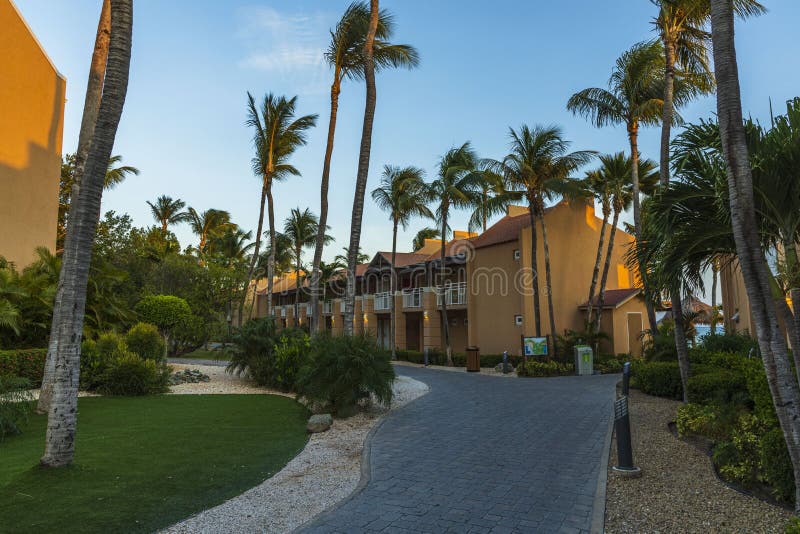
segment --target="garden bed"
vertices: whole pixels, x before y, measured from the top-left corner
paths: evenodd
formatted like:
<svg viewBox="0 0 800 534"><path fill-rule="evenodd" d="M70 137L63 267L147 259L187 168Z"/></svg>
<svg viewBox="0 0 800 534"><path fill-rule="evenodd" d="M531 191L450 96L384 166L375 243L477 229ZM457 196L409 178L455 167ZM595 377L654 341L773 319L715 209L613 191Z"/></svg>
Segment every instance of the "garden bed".
<svg viewBox="0 0 800 534"><path fill-rule="evenodd" d="M792 515L789 511L736 491L718 479L707 454L673 435L668 427L681 403L631 390L630 407L634 464L642 469L642 477L637 479L620 479L609 468L616 464L616 440L612 444L610 454L605 521L606 533L731 531L746 532L781 532Z"/></svg>

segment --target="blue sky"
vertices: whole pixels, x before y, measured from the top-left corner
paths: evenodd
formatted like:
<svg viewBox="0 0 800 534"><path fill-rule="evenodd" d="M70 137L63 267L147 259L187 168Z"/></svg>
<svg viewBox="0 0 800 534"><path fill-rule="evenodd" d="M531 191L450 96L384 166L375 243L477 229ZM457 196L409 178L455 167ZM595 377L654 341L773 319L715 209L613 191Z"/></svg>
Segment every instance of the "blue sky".
<svg viewBox="0 0 800 534"><path fill-rule="evenodd" d="M136 0L130 87L114 151L143 172L104 196L103 209L129 213L139 227L153 223L146 202L164 193L182 199L197 209L228 209L240 227L256 229L260 184L251 172L251 133L245 125L246 90L259 97L268 92L299 96L299 112L320 114L318 125L293 160L303 177L275 186L276 218L280 225L293 206L319 211L319 185L328 119L331 75L321 56L333 27L348 1L300 0L289 2ZM384 0L380 4L395 14L397 28L394 41L417 46L422 65L414 71L388 71L377 76L378 99L368 191L377 185L383 164L417 165L433 176L438 158L450 147L470 140L482 157L501 157L506 151L508 126L559 124L575 148L611 152L628 149L624 129L596 129L564 110L569 95L588 86L604 86L616 57L633 43L653 37L650 21L656 11L650 2L578 0L563 2ZM795 0L764 0L770 13L737 25L737 45L745 113L768 122L770 96L777 113L785 100L800 94L800 41L796 40L800 3ZM101 1L97 0L15 0L20 10L68 83L63 151L72 152L76 147L86 80ZM329 223L337 240L325 257L336 255L347 243L364 103L364 84L349 82L343 87L332 167ZM389 219L368 200L363 222L362 245L368 254L391 247ZM688 121L712 115L715 100L704 97L682 111ZM658 160L658 129L643 132L640 144L643 155ZM410 250L412 236L428 222L417 220L399 236L399 250ZM175 229L183 247L196 241L186 225ZM457 213L451 226L465 229L468 213Z"/></svg>

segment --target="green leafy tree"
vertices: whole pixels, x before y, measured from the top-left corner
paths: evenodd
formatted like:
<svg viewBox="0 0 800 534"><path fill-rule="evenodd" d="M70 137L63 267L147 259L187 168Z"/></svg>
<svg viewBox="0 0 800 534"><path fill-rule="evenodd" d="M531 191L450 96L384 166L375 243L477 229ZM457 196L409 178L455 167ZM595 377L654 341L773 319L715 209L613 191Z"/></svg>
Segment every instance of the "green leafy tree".
<svg viewBox="0 0 800 534"><path fill-rule="evenodd" d="M171 295L149 295L141 299L134 308L141 321L157 326L164 338L165 344L165 357L170 345L170 338L178 328L190 319L192 311L185 299Z"/></svg>

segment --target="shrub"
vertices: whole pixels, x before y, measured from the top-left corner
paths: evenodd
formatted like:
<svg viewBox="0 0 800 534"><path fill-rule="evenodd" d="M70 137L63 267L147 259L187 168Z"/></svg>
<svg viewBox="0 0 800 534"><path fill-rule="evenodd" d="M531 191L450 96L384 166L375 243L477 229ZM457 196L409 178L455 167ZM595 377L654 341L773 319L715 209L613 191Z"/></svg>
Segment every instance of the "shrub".
<svg viewBox="0 0 800 534"><path fill-rule="evenodd" d="M138 396L161 393L167 390L170 372L168 367L158 365L154 360L146 360L129 351L119 351L109 363L108 367L99 379L99 391L105 395L130 396Z"/></svg>
<svg viewBox="0 0 800 534"><path fill-rule="evenodd" d="M80 365L80 385L81 389L92 390L98 386L100 378L107 368L109 361L113 354L117 352L119 348L113 348L108 352L101 356L97 342L91 339L87 339L82 342L81 348ZM109 350L107 346L105 350Z"/></svg>
<svg viewBox="0 0 800 534"><path fill-rule="evenodd" d="M772 397L764 368L761 360L754 360L749 360L748 365L744 368L744 372L746 379L748 394L752 400L754 405L753 410L754 415L771 427L777 427L779 423L776 414Z"/></svg>
<svg viewBox="0 0 800 534"><path fill-rule="evenodd" d="M743 372L720 368L709 372L695 375L690 377L687 383L687 390L689 401L693 403L706 404L712 403L742 405L752 405L748 392L746 378Z"/></svg>
<svg viewBox="0 0 800 534"><path fill-rule="evenodd" d="M632 360L630 354L602 354L598 357L595 357L594 362L594 369L604 374L611 374L622 373L624 364L625 363Z"/></svg>
<svg viewBox="0 0 800 534"><path fill-rule="evenodd" d="M795 486L793 468L786 444L784 436L780 428L774 428L764 434L761 440L759 448L759 467L761 476L766 483L772 487L775 498L787 502L794 502Z"/></svg>
<svg viewBox="0 0 800 534"><path fill-rule="evenodd" d="M328 405L342 418L353 414L359 401L373 396L381 403L388 404L392 397L392 384L395 377L389 354L378 346L375 338L366 335L348 336L332 336L326 333L322 333L311 339L308 364L302 368L297 385L299 394L312 402Z"/></svg>
<svg viewBox="0 0 800 534"><path fill-rule="evenodd" d="M658 327L654 335L649 336L644 339L643 346L643 355L645 360L654 362L673 361L677 361L677 353L675 348L674 333L674 322L666 318Z"/></svg>
<svg viewBox="0 0 800 534"><path fill-rule="evenodd" d="M631 375L632 379L631 385L639 389L643 392L651 395L676 399L682 399L682 385L680 373L677 362L655 362L636 362L632 363Z"/></svg>
<svg viewBox="0 0 800 534"><path fill-rule="evenodd" d="M44 372L44 367L47 355L47 349L44 348L40 349L20 349L4 351L0 351L0 376L9 376L27 379L32 385L37 386L41 384Z"/></svg>
<svg viewBox="0 0 800 534"><path fill-rule="evenodd" d="M738 426L734 430L731 440L722 442L714 448L713 459L718 468L721 475L727 480L749 486L758 480L759 457L761 436L765 433L765 424L752 414L746 414L739 418Z"/></svg>
<svg viewBox="0 0 800 534"><path fill-rule="evenodd" d="M114 357L116 353L127 350L127 346L124 338L115 332L107 332L99 335L99 336L96 342L96 348L98 355L101 359L108 360Z"/></svg>
<svg viewBox="0 0 800 534"><path fill-rule="evenodd" d="M694 404L690 403L680 406L677 411L676 424L679 434L683 436L702 436L715 441L721 441L730 440L734 428L738 420L739 412L728 406Z"/></svg>
<svg viewBox="0 0 800 534"><path fill-rule="evenodd" d="M32 396L26 389L30 387L30 383L27 379L13 376L0 376L0 443L4 440L6 436L15 435L21 433L21 425L27 423L28 414L31 408L32 402Z"/></svg>
<svg viewBox="0 0 800 534"><path fill-rule="evenodd" d="M129 350L135 353L144 359L158 362L162 362L165 358L166 346L156 326L148 323L140 323L133 326L127 333L125 337L125 341Z"/></svg>
<svg viewBox="0 0 800 534"><path fill-rule="evenodd" d="M736 353L744 356L748 355L751 349L758 350L758 345L757 340L744 333L730 333L728 334L709 334L702 339L702 346L706 351L713 352L719 352Z"/></svg>
<svg viewBox="0 0 800 534"><path fill-rule="evenodd" d="M181 354L194 351L202 346L211 339L212 334L220 332L220 327L214 323L206 323L202 318L192 314L179 324L172 330L172 334L174 343L174 353ZM226 330L225 335L228 335Z"/></svg>
<svg viewBox="0 0 800 534"><path fill-rule="evenodd" d="M148 295L141 299L134 308L136 312L143 321L157 326L159 330L165 338L165 342L169 348L170 339L178 328L191 318L192 314L191 310L187 302L183 299L179 297L170 295Z"/></svg>
<svg viewBox="0 0 800 534"><path fill-rule="evenodd" d="M309 337L304 331L297 329L289 329L282 331L274 350L274 361L271 372L271 385L283 391L290 391L296 389L296 384L301 368L306 364L310 343Z"/></svg>
<svg viewBox="0 0 800 534"><path fill-rule="evenodd" d="M541 361L530 359L527 362L517 368L517 373L519 376L534 377L544 377L569 375L574 374L574 364L570 363L565 363L554 361Z"/></svg>
<svg viewBox="0 0 800 534"><path fill-rule="evenodd" d="M261 379L259 378L262 361L268 361L273 359L273 352L278 336L274 320L271 316L248 321L233 335L233 342L236 348L232 353L230 362L227 367L227 371L238 375L245 374L260 383Z"/></svg>

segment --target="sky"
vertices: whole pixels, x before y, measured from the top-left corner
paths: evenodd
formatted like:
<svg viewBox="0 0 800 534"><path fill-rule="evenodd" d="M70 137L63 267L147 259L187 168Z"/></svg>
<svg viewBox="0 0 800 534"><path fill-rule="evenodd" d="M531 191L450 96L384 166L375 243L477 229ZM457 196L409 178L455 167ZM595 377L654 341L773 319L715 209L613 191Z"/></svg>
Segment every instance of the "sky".
<svg viewBox="0 0 800 534"><path fill-rule="evenodd" d="M299 114L319 114L318 125L291 161L303 175L275 186L276 218L279 228L294 206L319 212L319 187L329 117L331 72L322 57L330 32L350 0L298 0L278 2L248 0L135 0L130 86L113 152L142 171L103 196L103 209L130 214L138 227L154 223L146 202L164 194L181 199L199 211L211 208L228 210L237 225L255 231L259 210L260 180L251 173L252 133L246 125L246 91L261 99L267 92L297 97ZM507 152L509 126L559 124L574 150L592 149L605 153L628 149L624 128L596 128L565 110L568 96L589 86L605 87L616 57L636 42L654 38L651 21L657 10L648 0L574 0L567 2L383 0L380 5L395 14L396 29L393 42L415 45L422 59L418 69L385 71L377 75L377 105L361 247L369 254L392 247L390 219L369 200L369 191L377 186L384 164L418 166L434 177L438 159L450 148L470 140L480 157L500 158ZM785 101L800 94L800 42L796 38L800 4L797 0L762 0L770 11L764 16L737 23L737 47L744 113L768 124L770 97L776 113L783 111ZM75 151L101 0L13 0L67 82L63 152ZM327 248L325 259L340 253L348 241L364 106L364 82L345 82L341 95L331 174L329 225L337 243ZM681 110L687 122L713 116L715 100L706 96ZM642 156L658 161L659 129L643 130L640 141ZM410 251L413 235L430 221L414 220L398 237L398 251ZM186 224L174 228L183 248L197 241ZM469 214L458 211L452 218L453 229L465 229Z"/></svg>

